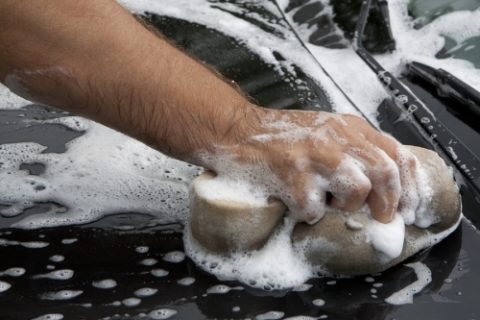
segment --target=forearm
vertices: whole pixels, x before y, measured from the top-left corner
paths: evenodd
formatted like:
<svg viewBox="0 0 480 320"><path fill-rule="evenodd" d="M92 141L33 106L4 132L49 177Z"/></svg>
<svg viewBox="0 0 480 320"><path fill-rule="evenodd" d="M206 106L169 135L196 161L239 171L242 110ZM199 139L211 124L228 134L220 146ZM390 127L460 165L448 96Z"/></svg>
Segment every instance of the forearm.
<svg viewBox="0 0 480 320"><path fill-rule="evenodd" d="M147 30L113 0L1 0L0 5L0 79L14 91L31 100L58 107L91 118L134 137L171 156L209 168L221 175L236 175L234 179L251 180L252 184L265 189L268 195L281 199L299 219L313 222L320 218L330 192L333 196L332 205L347 210L356 210L368 202L374 217L384 222L390 221L395 213L402 195L401 208L416 208L418 202L416 180L416 160L414 156L402 150L398 142L377 132L364 121L355 117L335 116L320 112L280 111L258 108L249 103L238 91L201 64Z"/></svg>
<svg viewBox="0 0 480 320"><path fill-rule="evenodd" d="M146 29L114 1L85 0L81 1L49 0L5 0L0 3L0 79L14 91L29 99L61 108L91 118L128 134L166 153L184 160L194 161L193 154L197 151L212 147L218 139L234 139L237 125L251 109L247 100L232 87L207 68Z"/></svg>

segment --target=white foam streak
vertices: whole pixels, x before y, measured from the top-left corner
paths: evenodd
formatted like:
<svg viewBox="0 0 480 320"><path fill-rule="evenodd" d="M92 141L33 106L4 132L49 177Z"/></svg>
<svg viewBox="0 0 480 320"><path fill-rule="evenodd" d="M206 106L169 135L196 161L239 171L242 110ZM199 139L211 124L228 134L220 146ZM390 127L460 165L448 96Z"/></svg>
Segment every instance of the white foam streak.
<svg viewBox="0 0 480 320"><path fill-rule="evenodd" d="M406 62L413 61L417 61L425 63L436 68L442 68L450 72L478 90L480 90L480 70L473 67L472 63L467 61L453 58L443 59L439 59L435 58L436 53L442 48L445 42L443 37L447 36L455 40L460 43L468 38L480 35L480 11L459 11L446 14L436 19L421 29L416 29L412 28L413 21L407 14L408 0L393 0L388 2L390 11L392 31L395 37L397 50L392 54L385 54L377 57L386 69L398 75L403 69Z"/></svg>
<svg viewBox="0 0 480 320"><path fill-rule="evenodd" d="M312 272L311 268L301 255L292 247L290 236L294 223L293 221L286 219L282 228L269 241L261 250L245 253L235 253L228 257L215 255L200 247L192 237L190 230L185 231L184 237L187 255L199 266L203 269L215 275L222 280L236 280L254 287L266 289L277 289L293 287L303 283L311 277Z"/></svg>
<svg viewBox="0 0 480 320"><path fill-rule="evenodd" d="M405 236L405 225L403 219L400 214L396 214L393 220L389 223L385 224L372 219L367 228L367 232L372 245L380 254L381 259L385 262L391 261L400 255L403 248Z"/></svg>
<svg viewBox="0 0 480 320"><path fill-rule="evenodd" d="M0 271L0 276L1 276L20 277L26 273L26 271L24 268L18 267L12 267L14 268L10 268L1 272Z"/></svg>
<svg viewBox="0 0 480 320"><path fill-rule="evenodd" d="M71 279L74 275L74 271L69 269L61 269L63 270L59 270L53 271L49 273L39 275L32 277L35 279L39 279L43 278L55 280L67 280Z"/></svg>
<svg viewBox="0 0 480 320"><path fill-rule="evenodd" d="M227 176L219 176L214 179L207 179L197 182L195 186L196 191L201 197L215 201L216 200L222 200L243 203L248 203L255 206L263 206L267 204L268 194L256 185L253 184L243 179L233 179Z"/></svg>
<svg viewBox="0 0 480 320"><path fill-rule="evenodd" d="M148 315L150 318L155 320L168 319L176 315L177 313L177 311L172 309L162 308L163 309L158 309L151 311Z"/></svg>
<svg viewBox="0 0 480 320"><path fill-rule="evenodd" d="M182 221L186 215L188 204L188 184L200 169L176 160L169 158L146 146L113 130L86 120L82 120L84 125L88 124L88 130L85 135L69 143L67 154L43 154L45 147L32 143L21 143L0 146L0 157L4 163L0 169L0 203L25 203L53 201L74 210L65 212L64 208L52 207L48 212L28 216L12 226L22 228L33 228L86 223L97 219L107 214L127 211L154 214L166 222ZM21 163L43 163L46 167L45 172L39 176L28 176L26 171L19 171ZM70 121L66 121L64 125L69 125Z"/></svg>
<svg viewBox="0 0 480 320"><path fill-rule="evenodd" d="M117 286L117 282L115 280L111 279L102 279L104 280L94 281L92 282L92 286L99 289L111 289L116 287Z"/></svg>
<svg viewBox="0 0 480 320"><path fill-rule="evenodd" d="M18 96L12 92L5 86L1 83L0 84L0 101L1 103L0 108L3 109L18 109L25 106L29 104L31 104L31 102L22 98Z"/></svg>
<svg viewBox="0 0 480 320"><path fill-rule="evenodd" d="M395 305L401 305L406 304L413 303L413 296L418 293L426 287L432 280L431 274L431 270L424 264L420 262L414 262L416 263L405 264L405 266L412 268L415 272L417 279L416 281L402 289L392 294L392 295L385 299L385 302Z"/></svg>
<svg viewBox="0 0 480 320"><path fill-rule="evenodd" d="M62 291L52 292L48 292L42 295L40 298L44 300L70 300L75 298L83 293L83 291L81 290L60 290Z"/></svg>
<svg viewBox="0 0 480 320"><path fill-rule="evenodd" d="M278 72L282 74L282 68L292 69L292 62L306 71L328 92L331 101L338 112L358 113L339 91L311 56L307 55L295 36L283 26L261 20L282 34L281 38L258 27L225 11L237 10L232 4L224 3L215 3L216 6L226 10L211 7L209 2L201 0L169 0L160 2L148 0L131 1L127 0L119 0L118 2L133 12L140 13L146 11L158 14L187 20L211 27L237 39L241 39L242 43L246 44L251 51L257 54L266 62L274 66ZM278 10L267 2L262 2L266 9L279 15ZM274 49L286 57L286 61L278 61L273 54ZM248 15L248 10L242 13ZM250 36L245 37L246 33Z"/></svg>
<svg viewBox="0 0 480 320"><path fill-rule="evenodd" d="M0 293L2 293L10 289L11 287L12 286L8 283L3 281L0 281Z"/></svg>
<svg viewBox="0 0 480 320"><path fill-rule="evenodd" d="M60 320L64 319L64 316L61 314L57 313L47 314L37 317L31 320Z"/></svg>

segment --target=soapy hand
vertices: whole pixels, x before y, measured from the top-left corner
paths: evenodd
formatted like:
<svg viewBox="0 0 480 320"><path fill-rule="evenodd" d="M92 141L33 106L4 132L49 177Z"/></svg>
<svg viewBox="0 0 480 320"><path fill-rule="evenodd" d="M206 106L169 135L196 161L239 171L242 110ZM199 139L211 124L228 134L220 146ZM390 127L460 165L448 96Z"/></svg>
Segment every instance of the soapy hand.
<svg viewBox="0 0 480 320"><path fill-rule="evenodd" d="M376 131L360 118L319 112L283 111L263 109L252 105L238 90L204 65L149 31L115 1L75 1L51 0L25 1L0 1L0 80L20 95L37 102L53 106L90 118L138 139L172 157L206 167L218 173L250 182L264 195L275 197L283 201L297 218L313 223L322 217L326 203L345 210L354 210L368 203L374 218L382 222L391 221L396 210L414 212L418 204L416 159L393 139Z"/></svg>
<svg viewBox="0 0 480 320"><path fill-rule="evenodd" d="M380 222L387 223L391 221L398 210L415 210L419 203L417 188L417 159L393 138L381 133L370 126L364 119L351 115L337 115L325 112L285 111L255 108L249 111L233 133L234 139L230 138L215 147L215 156L202 156L207 167L222 175L228 175L249 181L262 192L279 199L287 205L294 217L309 223L315 223L322 217L327 204L347 211L357 210L367 203L373 217Z"/></svg>

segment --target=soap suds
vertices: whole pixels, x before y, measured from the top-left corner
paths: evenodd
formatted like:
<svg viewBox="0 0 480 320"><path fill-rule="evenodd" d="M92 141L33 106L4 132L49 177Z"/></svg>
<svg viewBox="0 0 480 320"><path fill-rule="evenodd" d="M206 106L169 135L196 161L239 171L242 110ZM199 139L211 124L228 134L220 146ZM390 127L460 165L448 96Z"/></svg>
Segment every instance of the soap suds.
<svg viewBox="0 0 480 320"><path fill-rule="evenodd" d="M54 280L67 280L71 279L74 275L74 271L69 269L61 269L63 270L59 270L53 271L49 273L37 275L32 278L36 279L40 279L44 278Z"/></svg>
<svg viewBox="0 0 480 320"><path fill-rule="evenodd" d="M135 248L135 251L138 253L142 253L140 254L147 253L149 251L149 247L145 246L142 246Z"/></svg>
<svg viewBox="0 0 480 320"><path fill-rule="evenodd" d="M404 288L394 293L384 300L386 302L395 305L401 305L406 304L413 303L413 296L421 291L432 281L431 270L424 264L420 262L413 262L415 263L405 264L405 266L413 269L417 277L417 280Z"/></svg>
<svg viewBox="0 0 480 320"><path fill-rule="evenodd" d="M220 200L231 201L241 203L247 203L253 206L263 206L267 204L268 195L262 192L257 191L258 187L244 180L236 179L231 179L230 177L217 177L213 179L207 179L199 181L196 185L196 192L202 197L213 201Z"/></svg>
<svg viewBox="0 0 480 320"><path fill-rule="evenodd" d="M185 286L189 286L195 283L196 279L192 277L186 277L181 279L180 279L176 282L180 285Z"/></svg>
<svg viewBox="0 0 480 320"><path fill-rule="evenodd" d="M163 259L164 261L172 263L178 263L182 262L185 258L185 254L183 252L179 251L173 251L168 253L163 257Z"/></svg>
<svg viewBox="0 0 480 320"><path fill-rule="evenodd" d="M165 277L170 273L166 270L162 269L154 269L150 271L151 275L155 276L156 277Z"/></svg>
<svg viewBox="0 0 480 320"><path fill-rule="evenodd" d="M49 260L53 262L58 263L64 261L64 256L60 255L54 255L50 257Z"/></svg>
<svg viewBox="0 0 480 320"><path fill-rule="evenodd" d="M169 158L140 143L113 130L81 118L76 119L88 126L87 133L69 143L67 154L53 154L43 153L45 147L32 143L5 144L0 146L0 158L2 162L0 169L0 203L20 207L20 212L38 202L55 202L61 205L52 207L49 211L28 216L15 223L14 227L27 229L63 225L88 223L108 214L127 211L151 214L166 222L182 222L186 217L188 205L188 184L199 171L197 167ZM29 176L28 172L20 169L21 163L43 163L47 169L39 176ZM73 243L73 239L64 239L63 244ZM75 208L66 211L65 208Z"/></svg>
<svg viewBox="0 0 480 320"><path fill-rule="evenodd" d="M65 239L62 239L61 242L62 244L66 244L67 245L72 244L78 241L78 239L76 238L69 238Z"/></svg>
<svg viewBox="0 0 480 320"><path fill-rule="evenodd" d="M115 280L111 279L102 279L104 280L94 281L92 282L92 286L99 289L111 289L116 287L117 286L117 282Z"/></svg>
<svg viewBox="0 0 480 320"><path fill-rule="evenodd" d="M5 86L1 83L0 84L0 109L6 109L4 110L14 109L18 109L26 105L32 104L31 103L31 102L20 97L12 92Z"/></svg>
<svg viewBox="0 0 480 320"><path fill-rule="evenodd" d="M255 316L255 320L274 320L281 319L284 317L285 313L281 311L268 311L268 312Z"/></svg>
<svg viewBox="0 0 480 320"><path fill-rule="evenodd" d="M185 249L188 255L198 266L206 271L215 275L221 280L237 280L250 286L269 290L293 287L303 283L311 277L312 273L311 268L301 255L292 247L290 236L294 225L294 221L286 219L283 226L269 241L261 250L244 253L234 253L229 257L214 255L203 248L192 238L190 230L188 228L184 232Z"/></svg>
<svg viewBox="0 0 480 320"><path fill-rule="evenodd" d="M133 297L129 298L127 298L123 300L122 299L122 304L127 307L133 307L137 306L141 303L141 299Z"/></svg>
<svg viewBox="0 0 480 320"><path fill-rule="evenodd" d="M292 291L297 292L305 292L309 290L314 286L311 284L304 283L304 284L299 285L292 288Z"/></svg>
<svg viewBox="0 0 480 320"><path fill-rule="evenodd" d="M0 238L0 246L22 246L26 248L33 249L41 249L46 247L49 246L49 243L40 241L20 242L15 240L10 240L2 238Z"/></svg>
<svg viewBox="0 0 480 320"><path fill-rule="evenodd" d="M57 313L47 314L37 317L36 317L31 320L60 320L64 319L64 316L61 314Z"/></svg>
<svg viewBox="0 0 480 320"><path fill-rule="evenodd" d="M405 236L405 225L402 216L396 213L394 218L390 223L384 224L372 219L367 228L367 233L369 236L370 241L373 247L381 254L380 256L383 262L387 262L396 258L401 254L403 248Z"/></svg>
<svg viewBox="0 0 480 320"><path fill-rule="evenodd" d="M236 287L231 287L227 285L221 284L210 287L210 288L207 289L206 293L209 294L226 294L233 290L243 290L243 287L240 286Z"/></svg>
<svg viewBox="0 0 480 320"><path fill-rule="evenodd" d="M0 271L0 276L1 276L20 277L26 273L26 271L24 268L18 267L12 267L14 268L10 268L1 272Z"/></svg>
<svg viewBox="0 0 480 320"><path fill-rule="evenodd" d="M62 291L52 292L48 292L40 296L41 299L46 300L70 300L75 298L82 294L84 292L81 290L60 290Z"/></svg>
<svg viewBox="0 0 480 320"><path fill-rule="evenodd" d="M316 299L312 301L312 304L318 307L321 307L325 305L325 301L322 299Z"/></svg>
<svg viewBox="0 0 480 320"><path fill-rule="evenodd" d="M142 260L138 263L145 266L152 266L158 263L158 261L156 259L152 258L147 258Z"/></svg>
<svg viewBox="0 0 480 320"><path fill-rule="evenodd" d="M24 217L12 226L23 228L38 228L91 222L111 213L130 211L155 215L165 222L185 222L188 210L188 185L201 169L166 157L138 142L106 127L78 117L67 117L50 121L78 130L86 130L85 134L69 143L65 154L43 153L46 147L33 143L0 145L0 181L0 203L9 205L1 214L19 215L37 202L55 201L61 207L52 207L48 212ZM308 56L283 24L267 23L285 38L268 33L222 9L246 13L231 3L215 3L220 9L214 9L209 1L191 0L168 0L160 2L149 0L120 0L121 4L138 13L147 11L200 23L239 39L255 53L278 70L289 69L295 64L320 83L327 92L335 110L339 112L357 113L312 58ZM397 41L397 50L392 54L376 56L386 68L398 75L406 61L415 60L445 69L480 90L480 71L472 67L471 63L456 59L436 59L435 55L443 45L443 34L459 42L480 34L480 11L449 13L418 30L414 30L407 14L407 0L389 0L393 32ZM325 49L308 44L309 48L316 56L326 70L374 123L377 105L386 95L373 74L353 52L352 48L340 49ZM258 251L249 256L237 257L241 268L256 265L250 270L239 274L232 264L216 273L230 278L243 277L245 283L253 283L256 275L260 280L272 263L269 259L277 258L274 250L278 249L286 267L292 266L291 271L283 271L282 266L272 265L273 274L267 274L268 281L259 280L268 288L297 286L313 275L310 268L298 260L288 243L289 233L286 227L265 248L274 252ZM16 109L29 103L25 99L18 98L0 84L0 109ZM21 163L43 163L47 170L39 176L32 176L20 168ZM47 246L47 242L20 242L0 239L0 245L21 245L28 248L41 248ZM418 246L435 244L453 230L420 241ZM393 256L398 250L399 245L381 249ZM275 49L287 59L280 63L272 54ZM150 271L155 276L166 276L168 271L157 269ZM203 268L209 271L219 257L215 257ZM264 3L265 9L274 13L276 8L270 3ZM191 245L189 256L200 255ZM414 221L422 226L430 223L427 216L425 221ZM410 220L404 215L405 223L410 224ZM186 245L189 246L188 237L186 233Z"/></svg>
<svg viewBox="0 0 480 320"><path fill-rule="evenodd" d="M0 293L2 293L10 289L11 287L12 286L8 283L3 281L0 281Z"/></svg>
<svg viewBox="0 0 480 320"><path fill-rule="evenodd" d="M143 297L148 297L153 295L157 293L159 289L151 288L145 287L147 288L142 288L137 290L134 292L135 296L142 298Z"/></svg>
<svg viewBox="0 0 480 320"><path fill-rule="evenodd" d="M150 312L149 313L148 315L151 319L158 320L168 319L176 315L177 313L177 311L172 309L164 308L160 309L157 309Z"/></svg>

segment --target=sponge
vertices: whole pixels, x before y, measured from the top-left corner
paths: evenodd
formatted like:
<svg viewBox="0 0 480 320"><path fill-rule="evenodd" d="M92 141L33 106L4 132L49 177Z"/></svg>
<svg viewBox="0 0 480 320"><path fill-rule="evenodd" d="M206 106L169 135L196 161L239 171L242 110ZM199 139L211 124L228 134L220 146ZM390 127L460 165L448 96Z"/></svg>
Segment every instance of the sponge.
<svg viewBox="0 0 480 320"><path fill-rule="evenodd" d="M426 149L410 146L406 146L417 158L424 171L429 176L432 196L427 205L427 211L434 215L435 222L425 229L412 224L406 226L398 213L393 223L384 225L374 220L370 215L366 206L356 212L348 212L328 207L323 218L315 224L297 223L291 235L292 243L297 250L303 252L306 259L312 266L326 273L334 275L356 275L380 272L403 261L418 252L438 242L455 230L461 220L461 201L458 188L449 169L444 162L436 153ZM260 249L268 240L282 222L288 210L280 201L270 201L265 203L232 201L227 199L207 198L197 191L199 184L215 177L206 172L194 181L191 188L189 226L193 239L203 247L215 254L228 255L234 252L242 252ZM398 251L394 254L381 246L383 242L387 248L391 241L399 243ZM402 231L396 233L390 230Z"/></svg>

